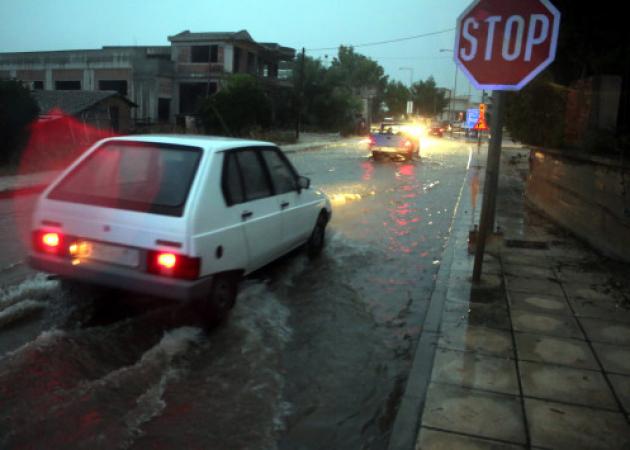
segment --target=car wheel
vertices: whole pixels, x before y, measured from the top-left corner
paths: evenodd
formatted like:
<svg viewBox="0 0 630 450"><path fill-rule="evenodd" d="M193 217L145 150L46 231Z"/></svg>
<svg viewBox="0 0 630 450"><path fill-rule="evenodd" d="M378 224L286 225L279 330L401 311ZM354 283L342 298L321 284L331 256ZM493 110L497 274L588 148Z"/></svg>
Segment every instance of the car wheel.
<svg viewBox="0 0 630 450"><path fill-rule="evenodd" d="M322 251L325 244L325 231L328 221L325 213L323 211L319 216L309 239L307 243L307 251L308 255L312 258L318 256Z"/></svg>
<svg viewBox="0 0 630 450"><path fill-rule="evenodd" d="M226 273L215 275L212 284L210 291L207 297L195 301L195 308L205 322L209 324L220 322L227 316L230 310L234 307L238 291L238 283L239 279L236 274Z"/></svg>
<svg viewBox="0 0 630 450"><path fill-rule="evenodd" d="M373 151L372 154L374 160L379 161L383 159L383 153L381 152Z"/></svg>

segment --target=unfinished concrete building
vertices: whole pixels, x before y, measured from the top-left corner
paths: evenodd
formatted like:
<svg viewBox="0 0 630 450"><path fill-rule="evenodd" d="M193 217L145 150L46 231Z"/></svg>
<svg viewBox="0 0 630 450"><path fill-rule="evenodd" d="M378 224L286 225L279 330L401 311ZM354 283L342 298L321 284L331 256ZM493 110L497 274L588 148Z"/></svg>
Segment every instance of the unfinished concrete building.
<svg viewBox="0 0 630 450"><path fill-rule="evenodd" d="M17 79L24 82L34 90L56 90L117 91L138 106L132 110L132 118L137 123L174 122L178 117L194 113L199 101L221 89L222 81L232 73L248 73L259 78L270 90L290 86L289 80L279 75L278 65L293 60L296 50L273 43L257 43L246 30L235 32L192 33L187 30L168 38L170 46L106 46L101 49L33 52L0 53L0 78Z"/></svg>

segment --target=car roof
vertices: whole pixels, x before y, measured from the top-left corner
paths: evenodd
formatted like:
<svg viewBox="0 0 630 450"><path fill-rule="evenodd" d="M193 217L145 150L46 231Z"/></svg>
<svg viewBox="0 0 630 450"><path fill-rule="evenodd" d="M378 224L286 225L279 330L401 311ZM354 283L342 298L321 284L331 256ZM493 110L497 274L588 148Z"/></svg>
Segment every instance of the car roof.
<svg viewBox="0 0 630 450"><path fill-rule="evenodd" d="M237 148L255 146L277 146L273 143L264 141L217 136L197 135L163 134L154 134L150 135L127 135L104 139L103 142L118 141L127 141L152 143L185 145L204 148L204 150L212 152L225 150L233 148Z"/></svg>

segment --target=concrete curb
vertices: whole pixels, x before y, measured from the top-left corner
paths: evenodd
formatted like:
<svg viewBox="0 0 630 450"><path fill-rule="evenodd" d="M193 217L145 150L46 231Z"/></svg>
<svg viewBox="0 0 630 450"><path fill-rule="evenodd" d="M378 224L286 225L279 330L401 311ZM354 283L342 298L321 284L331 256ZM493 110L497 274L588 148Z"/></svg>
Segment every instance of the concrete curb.
<svg viewBox="0 0 630 450"><path fill-rule="evenodd" d="M388 450L413 450L417 441L420 424L433 367L433 363L440 331L442 315L447 294L452 265L454 261L457 241L454 231L457 227L454 225L464 219L461 201L468 184L468 171L462 184L451 223L451 234L443 254L442 263L438 272L435 287L431 295L429 307L424 320L420 337L417 345L407 383L395 420L388 446Z"/></svg>

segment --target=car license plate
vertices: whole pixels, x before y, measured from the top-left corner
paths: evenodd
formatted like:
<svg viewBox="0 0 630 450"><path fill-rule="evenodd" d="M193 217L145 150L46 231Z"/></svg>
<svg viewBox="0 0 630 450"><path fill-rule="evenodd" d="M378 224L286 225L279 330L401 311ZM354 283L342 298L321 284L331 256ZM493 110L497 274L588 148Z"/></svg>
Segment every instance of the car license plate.
<svg viewBox="0 0 630 450"><path fill-rule="evenodd" d="M80 254L78 256L82 259L87 259L110 263L131 267L135 267L139 265L139 251L136 249L88 241L82 241L77 244L80 250Z"/></svg>

